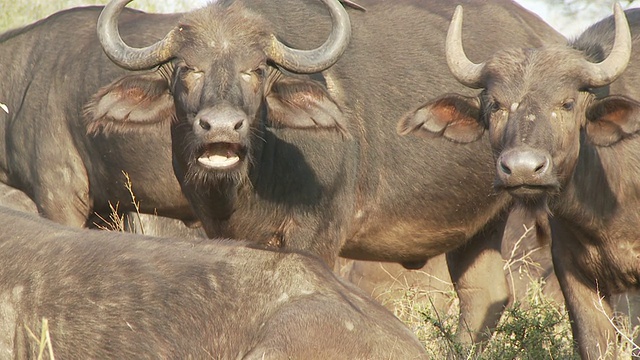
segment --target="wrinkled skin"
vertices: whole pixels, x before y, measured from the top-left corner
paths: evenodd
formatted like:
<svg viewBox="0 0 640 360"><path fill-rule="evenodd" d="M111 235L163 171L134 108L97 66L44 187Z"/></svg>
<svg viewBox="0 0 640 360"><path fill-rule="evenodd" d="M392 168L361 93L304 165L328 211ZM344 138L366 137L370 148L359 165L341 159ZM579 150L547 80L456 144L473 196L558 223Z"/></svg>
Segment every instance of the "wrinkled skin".
<svg viewBox="0 0 640 360"><path fill-rule="evenodd" d="M352 285L338 279L319 259L302 254L266 251L249 247L245 242L209 240L202 244L184 243L179 239L154 238L131 234L68 228L36 216L0 208L0 222L13 225L0 234L0 348L3 358L35 358L40 347L28 336L27 327L39 335L42 319L46 317L55 357L65 359L83 358L104 359L206 358L237 359L328 359L332 358L373 359L423 359L426 355L423 347L411 332L389 312Z"/></svg>
<svg viewBox="0 0 640 360"><path fill-rule="evenodd" d="M554 268L562 289L572 322L572 329L582 357L588 359L616 357L615 351L616 333L609 320L612 314L611 298L615 295L640 288L640 212L640 173L636 165L640 160L640 143L635 136L640 129L640 91L637 64L632 60L625 72L610 85L597 88L587 88L583 60L598 63L607 57L613 44L615 26L611 17L589 28L569 46L505 50L488 59L483 74L484 90L479 97L468 97L457 94L442 95L405 116L398 127L406 131L445 137L460 142L468 142L488 130L496 161L495 187L510 192L520 207L534 214L542 228L549 210L552 214L550 227L553 233L552 252ZM640 26L640 10L627 10L632 35L637 36ZM631 60L640 58L640 43L633 37ZM437 133L430 130L434 122L449 130ZM538 232L545 237L549 234L544 229Z"/></svg>
<svg viewBox="0 0 640 360"><path fill-rule="evenodd" d="M401 2L359 1L368 11L348 10L352 26L351 45L336 64L319 74L295 74L274 66L260 49L262 35L245 36L258 21L245 21L241 30L230 19L242 15L235 6L227 11L225 2L216 4L205 15L193 13L179 21L183 29L191 29L197 38L206 32L209 43L225 44L225 52L184 38L174 59L161 66L162 71L131 75L127 81L116 81L100 90L90 106L100 108L104 97L131 92L169 93L177 115L172 128L173 164L178 180L208 235L251 239L268 246L307 250L333 264L338 254L357 259L399 262L410 268L421 267L428 258L447 252L448 265L462 303L460 335L465 341L479 341L496 322L508 298L500 254L500 241L510 197L492 190L491 154L487 137L467 147L441 139L417 139L398 137L392 132L396 121L408 108L443 91L459 91L472 94L452 78L445 66L442 40L453 6L448 2ZM538 18L510 1L471 1L471 34L481 34L497 24L514 31L495 33L495 40L473 49L474 56L489 56L502 44L542 45L543 41L558 42L565 40ZM321 3L310 1L303 5L246 0L241 2L260 15L281 40L297 48L311 48L324 41L330 22ZM130 131L117 116L105 119L95 115L88 123L114 131ZM165 108L167 97L158 96L158 107ZM123 96L117 106L129 106ZM292 31L308 27L319 31Z"/></svg>

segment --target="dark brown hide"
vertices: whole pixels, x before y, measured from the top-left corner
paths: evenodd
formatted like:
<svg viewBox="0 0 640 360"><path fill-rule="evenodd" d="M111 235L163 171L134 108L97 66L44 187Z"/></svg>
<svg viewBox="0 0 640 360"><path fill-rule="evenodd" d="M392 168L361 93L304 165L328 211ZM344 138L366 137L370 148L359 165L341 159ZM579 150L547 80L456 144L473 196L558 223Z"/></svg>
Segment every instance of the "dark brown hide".
<svg viewBox="0 0 640 360"><path fill-rule="evenodd" d="M12 30L0 35L0 76L4 79L0 88L0 99L8 108L8 113L1 112L0 121L3 125L0 129L0 181L23 191L34 201L42 215L57 222L75 226L91 225L90 217L96 212L104 218L110 217L110 202L122 212L134 209L123 172L128 174L141 211L192 221L194 217L173 173L170 157L169 123L165 122L145 133L113 134L107 139L104 135L87 136L83 116L83 106L101 87L126 74L105 56L96 36L96 21L102 8L86 7L63 11L23 28ZM163 36L178 19L177 15L146 14L139 11L128 10L122 15L120 24L124 39L135 45ZM150 106L140 99L141 92L131 92L125 95L130 104L136 106L136 110L128 113L133 122L166 120L167 109ZM110 97L111 104L97 110L121 114ZM169 111L174 112L172 104Z"/></svg>
<svg viewBox="0 0 640 360"><path fill-rule="evenodd" d="M330 26L323 4L317 1L284 1L274 2L245 0L232 3L223 1L210 6L208 21L196 21L202 14L191 13L181 20L185 34L215 34L215 44L228 44L225 51L184 41L181 50L169 64L161 65L161 73L146 73L169 79L166 91L171 91L176 109L176 122L172 127L174 168L186 196L210 237L248 238L267 245L311 251L332 264L339 254L352 258L422 264L426 259L450 251L447 259L462 301L476 315L464 314L461 320L472 333L467 339L478 339L486 326L493 327L508 298L506 280L495 280L490 287L481 287L479 280L495 273L494 279L502 279L500 239L510 198L492 189L491 153L487 137L465 146L440 139L419 139L396 136L393 131L395 122L405 110L441 92L466 91L449 73L444 60L444 34L454 6L449 1L399 2L361 1L367 12L349 10L353 32L349 47L336 64L320 74L293 74L272 65L261 51L262 38L238 37L252 29L246 21L237 32L238 21L226 21L241 16L240 2L267 21L280 40L297 48L313 48L325 40ZM547 42L559 42L565 39L534 15L512 2L469 1L469 43L496 25L510 30L493 32L493 41L474 48L471 57L488 57L503 44L539 46ZM126 93L126 87L143 88L155 83L142 80L142 84L115 82L101 91L102 95ZM101 100L98 95L93 102L99 108Z"/></svg>
<svg viewBox="0 0 640 360"><path fill-rule="evenodd" d="M336 268L336 272L362 289L395 313L402 314L408 310L404 306L409 302L414 309L430 309L442 314L450 313L452 305L454 288L448 271L445 255L440 255L429 260L423 268L416 270L408 270L397 264L340 259ZM502 245L502 253L504 273L507 279L511 297L509 303L516 301L525 307L534 282L543 281L542 293L558 307L564 302L557 279L554 274L550 253L550 244L539 244L536 238L533 221L522 211L516 210L510 214L504 234ZM476 286L491 286L495 279L485 277L477 280ZM623 312L628 313L623 307Z"/></svg>
<svg viewBox="0 0 640 360"><path fill-rule="evenodd" d="M640 78L637 61L640 56L640 9L626 11L632 35L631 60L626 71L610 85L597 88L588 88L593 79L586 72L585 62L598 63L607 58L613 46L615 28L625 28L623 19L620 26L615 26L612 17L595 24L569 45L505 50L487 58L483 71L484 91L479 97L460 102L460 95L445 95L408 114L400 125L400 129L413 129L437 137L442 131L431 131L433 121L441 127L448 122L458 125L463 115L477 113L479 118L465 117L469 131L460 138L467 139L477 135L478 123L487 128L495 157L496 189L508 191L522 207L540 219L551 213L552 253L554 265L567 305L572 323L572 329L582 357L588 359L615 357L616 331L611 323L613 298L625 292L640 290L640 190L640 143L636 137L640 127L640 95ZM455 116L432 108L454 101L461 105Z"/></svg>

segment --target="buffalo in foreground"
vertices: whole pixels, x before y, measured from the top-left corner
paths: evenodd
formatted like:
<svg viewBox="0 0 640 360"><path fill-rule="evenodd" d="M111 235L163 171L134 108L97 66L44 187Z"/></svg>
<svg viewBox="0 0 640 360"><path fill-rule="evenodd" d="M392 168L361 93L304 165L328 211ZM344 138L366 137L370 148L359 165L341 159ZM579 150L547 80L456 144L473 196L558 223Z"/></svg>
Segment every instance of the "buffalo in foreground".
<svg viewBox="0 0 640 360"><path fill-rule="evenodd" d="M0 235L0 350L3 358L35 358L39 348L28 332L40 334L43 317L47 322L54 356L61 359L87 358L100 359L186 358L249 359L422 359L426 356L423 347L411 332L398 319L351 284L341 281L317 258L293 252L277 252L253 248L243 241L207 240L200 244L183 243L178 239L154 238L131 234L69 228L31 214L21 213L1 207L0 223L7 224Z"/></svg>
<svg viewBox="0 0 640 360"><path fill-rule="evenodd" d="M465 341L476 341L499 317L509 293L503 273L499 242L510 202L508 194L496 194L492 187L491 152L487 137L468 147L437 138L429 141L399 137L394 132L395 123L408 108L443 91L467 91L449 74L443 54L444 36L453 7L449 1L359 1L368 11L349 10L352 31L350 43L336 64L321 72L322 68L295 68L272 53L274 34L291 47L308 49L323 43L331 31L324 6L317 2L222 1L183 15L163 39L142 49L118 36L117 19L127 1L113 1L105 7L98 29L106 53L121 66L137 71L102 88L89 104L87 121L91 129L115 133L156 134L158 123L171 125L174 170L193 209L209 236L251 239L268 246L306 250L333 264L338 254L357 259L399 262L410 267L419 267L429 258L448 251L449 267L463 306L459 330ZM566 40L541 20L511 1L475 1L469 2L474 18L470 25L471 34L483 33L496 24L511 30L496 32L492 42L475 48L476 56L488 56L504 44L536 46ZM161 117L127 118L128 113L141 113L145 109L173 109Z"/></svg>
<svg viewBox="0 0 640 360"><path fill-rule="evenodd" d="M583 359L615 358L617 334L612 322L611 297L616 294L640 289L640 142L637 137L640 127L640 80L638 76L640 10L628 10L626 14L616 4L614 15L592 26L569 45L503 50L481 63L474 63L465 56L461 36L462 9L454 16L447 40L447 59L452 71L461 83L473 88L483 88L479 97L468 97L458 94L445 95L429 102L403 119L398 126L401 133L413 132L446 137L458 142L468 143L488 131L495 158L495 188L513 196L517 205L536 216L540 238L548 240L552 232L552 258L572 323L572 330ZM451 127L456 128L455 132L441 131ZM548 211L553 215L549 224ZM640 356L636 347L634 356Z"/></svg>

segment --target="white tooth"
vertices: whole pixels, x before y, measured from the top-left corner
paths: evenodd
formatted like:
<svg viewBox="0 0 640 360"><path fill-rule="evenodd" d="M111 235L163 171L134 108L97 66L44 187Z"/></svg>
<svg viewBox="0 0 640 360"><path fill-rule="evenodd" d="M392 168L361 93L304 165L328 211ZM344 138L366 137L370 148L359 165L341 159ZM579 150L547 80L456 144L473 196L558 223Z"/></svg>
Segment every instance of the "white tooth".
<svg viewBox="0 0 640 360"><path fill-rule="evenodd" d="M203 165L210 168L223 168L231 166L235 164L240 160L238 156L229 157L218 155L212 155L210 156L203 156L198 158L198 162Z"/></svg>

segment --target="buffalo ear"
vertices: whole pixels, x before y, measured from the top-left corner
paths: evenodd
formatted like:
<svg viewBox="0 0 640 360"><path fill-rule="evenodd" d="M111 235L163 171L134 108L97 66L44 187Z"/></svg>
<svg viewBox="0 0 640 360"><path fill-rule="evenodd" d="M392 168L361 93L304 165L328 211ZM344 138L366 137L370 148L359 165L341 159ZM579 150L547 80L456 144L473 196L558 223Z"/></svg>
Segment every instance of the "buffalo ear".
<svg viewBox="0 0 640 360"><path fill-rule="evenodd" d="M602 99L595 100L588 108L586 112L587 123L586 124L586 131L587 137L594 145L601 146L610 146L624 139L632 136L640 131L640 104L636 101L623 96L609 96Z"/></svg>
<svg viewBox="0 0 640 360"><path fill-rule="evenodd" d="M130 75L119 78L110 84L102 88L95 94L91 98L84 108L84 119L88 134L95 134L101 131L107 134L114 132L126 133L130 131L144 130L149 126L161 126L170 124L175 115L174 101L166 81L161 75L155 72Z"/></svg>
<svg viewBox="0 0 640 360"><path fill-rule="evenodd" d="M485 130L480 120L481 109L479 100L475 97L467 97L456 94L446 94L431 101L430 101L405 115L398 123L397 128L398 134L405 135L412 133L418 135L436 137L443 137L454 142L463 143L470 143L476 141L481 137Z"/></svg>
<svg viewBox="0 0 640 360"><path fill-rule="evenodd" d="M269 93L266 97L266 101L268 109L268 118L272 127L282 127L299 129L336 130L344 136L349 136L342 111L325 88L314 80L289 77L284 77L273 84Z"/></svg>

